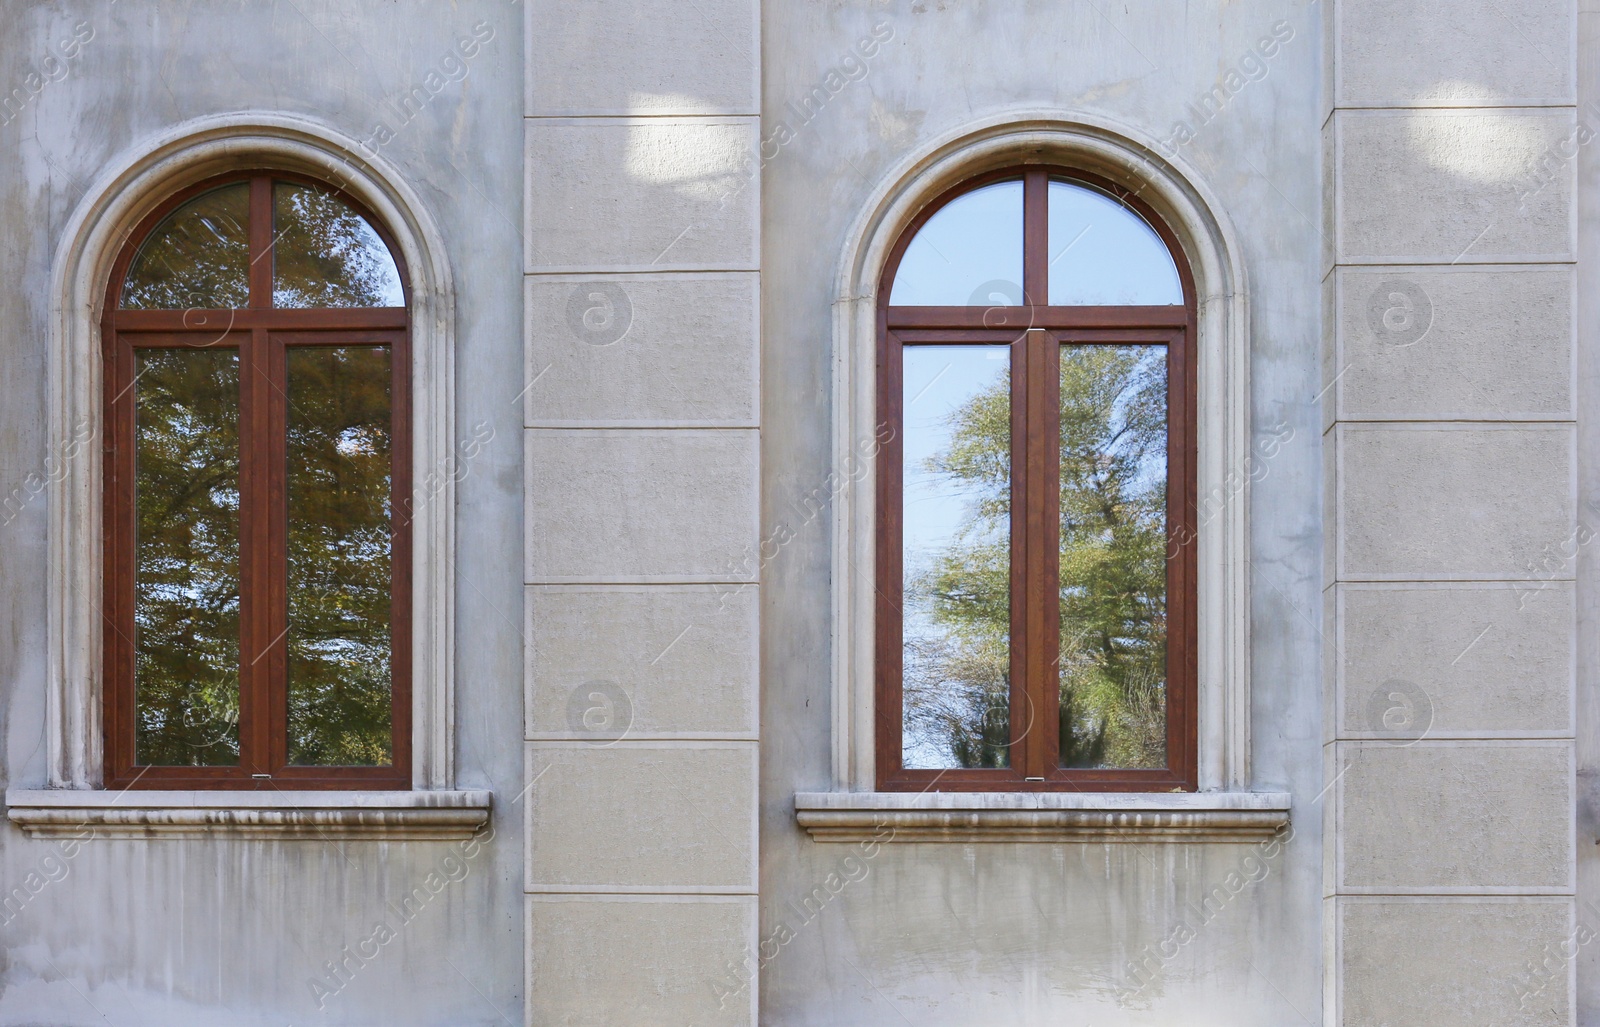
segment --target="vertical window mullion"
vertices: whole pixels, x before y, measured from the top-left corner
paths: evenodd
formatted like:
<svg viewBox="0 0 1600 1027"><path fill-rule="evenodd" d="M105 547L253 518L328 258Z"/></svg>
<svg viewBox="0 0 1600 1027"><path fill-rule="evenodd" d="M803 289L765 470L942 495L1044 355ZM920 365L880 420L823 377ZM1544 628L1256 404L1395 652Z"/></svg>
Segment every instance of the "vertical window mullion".
<svg viewBox="0 0 1600 1027"><path fill-rule="evenodd" d="M242 386L241 475L241 762L253 774L271 774L284 765L284 631L286 624L284 464L284 357L282 344L265 329L256 328L243 343L246 373Z"/></svg>
<svg viewBox="0 0 1600 1027"><path fill-rule="evenodd" d="M275 773L287 764L287 644L288 622L287 581L287 357L284 343L274 333L263 331L265 414L255 448L262 463L265 487L263 497L263 585L266 601L262 616L267 640L259 662L266 669L258 682L265 718L269 772Z"/></svg>
<svg viewBox="0 0 1600 1027"><path fill-rule="evenodd" d="M1048 218L1047 214L1048 172L1042 168L1027 171L1024 176L1024 206L1023 303L1032 306L1047 305L1048 255ZM1033 323L1031 317L1027 323Z"/></svg>
<svg viewBox="0 0 1600 1027"><path fill-rule="evenodd" d="M1050 502L1058 460L1053 444L1056 406L1049 333L1036 329L1027 331L1017 346L1023 371L1014 385L1013 438L1013 677L1013 768L1029 780L1047 777L1055 712L1049 687L1055 658L1057 632L1054 625L1056 566L1050 548L1054 533L1055 510Z"/></svg>
<svg viewBox="0 0 1600 1027"><path fill-rule="evenodd" d="M1044 350L1050 342L1042 331L1028 330L1019 342L1026 367L1019 392L1024 396L1020 419L1014 419L1013 468L1022 485L1013 506L1013 526L1021 526L1021 538L1013 544L1014 561L1020 559L1022 574L1021 602L1014 606L1012 619L1022 640L1022 663L1013 683L1013 708L1014 736L1013 767L1027 779L1036 780L1046 777L1046 758L1052 747L1054 706L1048 702L1044 687L1055 648L1047 620L1048 588L1053 587L1054 576L1042 548L1050 532L1044 506L1052 476L1048 421L1054 417L1049 366ZM1048 238L1048 170L1036 167L1024 173L1023 302L1031 307L1047 304Z"/></svg>
<svg viewBox="0 0 1600 1027"><path fill-rule="evenodd" d="M1029 775L1050 778L1059 764L1059 676L1060 618L1059 614L1060 510L1060 343L1053 333L1035 330L1029 333L1036 359L1035 402L1037 413L1031 438L1038 453L1033 511L1036 526L1034 567L1038 585L1036 592L1035 671L1031 694L1035 711L1036 760Z"/></svg>
<svg viewBox="0 0 1600 1027"><path fill-rule="evenodd" d="M1028 333L1024 333L1011 345L1011 440L1010 455L1011 477L1010 522L1010 664L1009 683L1011 734L1010 764L1013 771L1026 775L1030 721L1027 688L1030 619L1028 615L1029 572L1027 546L1028 537L1027 518L1030 478L1027 472L1030 449L1028 431L1030 402Z"/></svg>
<svg viewBox="0 0 1600 1027"><path fill-rule="evenodd" d="M241 611L240 722L241 766L251 775L270 774L279 766L271 742L272 707L270 693L272 622L269 550L270 516L267 500L271 491L269 455L261 450L269 432L271 404L269 338L265 329L255 328L241 342L241 499L240 594ZM252 310L271 306L272 195L270 178L257 174L250 179L248 304Z"/></svg>
<svg viewBox="0 0 1600 1027"><path fill-rule="evenodd" d="M250 774L267 773L268 754L263 731L266 711L260 707L257 683L260 667L257 657L269 636L263 634L261 578L264 568L260 559L261 509L261 463L255 447L259 432L258 424L263 404L258 367L266 333L258 328L245 334L240 341L240 516L239 573L240 595L240 767Z"/></svg>
<svg viewBox="0 0 1600 1027"><path fill-rule="evenodd" d="M253 176L250 181L249 218L248 234L250 263L248 272L249 306L252 310L271 307L273 281L273 203L271 179L265 176Z"/></svg>

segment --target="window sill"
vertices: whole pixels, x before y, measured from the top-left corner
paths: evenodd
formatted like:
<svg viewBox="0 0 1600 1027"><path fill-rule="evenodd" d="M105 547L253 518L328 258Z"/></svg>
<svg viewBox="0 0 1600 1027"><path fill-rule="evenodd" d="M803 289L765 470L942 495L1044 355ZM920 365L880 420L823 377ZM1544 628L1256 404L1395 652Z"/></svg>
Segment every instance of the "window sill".
<svg viewBox="0 0 1600 1027"><path fill-rule="evenodd" d="M1248 842L1270 837L1290 822L1290 795L1283 792L1130 793L825 792L795 794L796 821L818 842L890 841L905 842Z"/></svg>
<svg viewBox="0 0 1600 1027"><path fill-rule="evenodd" d="M406 841L467 839L488 821L493 795L488 791L279 791L275 792L126 790L114 791L57 789L31 790L7 790L8 819L32 837L184 839L227 838Z"/></svg>

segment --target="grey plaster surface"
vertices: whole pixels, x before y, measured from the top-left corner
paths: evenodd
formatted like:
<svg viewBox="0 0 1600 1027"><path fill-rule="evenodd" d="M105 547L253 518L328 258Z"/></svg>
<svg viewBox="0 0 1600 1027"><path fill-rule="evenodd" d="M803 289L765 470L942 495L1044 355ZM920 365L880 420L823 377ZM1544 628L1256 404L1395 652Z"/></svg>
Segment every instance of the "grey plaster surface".
<svg viewBox="0 0 1600 1027"><path fill-rule="evenodd" d="M1569 104L1596 96L1592 47L1567 51L1593 18L1594 0L1478 6L1463 0L1127 0L1123 3L670 0L655 6L492 0L43 0L7 4L1 42L0 232L0 788L45 786L46 526L42 480L62 441L45 437L50 269L61 228L101 169L161 131L195 117L251 109L309 116L381 149L443 229L455 278L458 437L484 443L457 485L456 787L494 792L493 836L479 842L37 839L0 825L0 1025L749 1024L778 1027L1030 1025L1579 1024L1600 1018L1600 945L1561 957L1534 1001L1518 1004L1514 983L1583 924L1600 930L1600 717L1589 688L1600 656L1591 539L1600 526L1592 425L1570 420L1593 403L1600 174L1591 145L1560 151L1600 110ZM1250 485L1251 788L1292 794L1292 833L1254 844L814 842L795 821L794 795L832 786L831 519L835 274L850 226L890 171L965 126L1019 111L1112 120L1193 172L1234 227L1246 276L1253 436L1277 441ZM1374 728L1370 695L1412 678L1432 700L1429 742L1404 748ZM631 688L627 743L595 742L569 699L588 686ZM1411 284L1432 304L1431 335L1372 329L1371 302ZM595 282L619 284L634 319L617 338L588 291ZM1525 572L1548 588L1528 607ZM493 35L467 58L459 39Z"/></svg>
<svg viewBox="0 0 1600 1027"><path fill-rule="evenodd" d="M521 816L510 800L521 790L521 389L522 17L520 7L486 0L439 4L297 0L293 3L114 4L69 0L8 6L0 39L0 80L9 91L77 31L90 36L64 78L48 82L0 132L0 310L4 310L4 395L0 402L0 482L7 494L44 471L54 443L44 435L50 268L60 227L105 165L149 137L191 118L249 109L301 114L373 145L420 195L447 238L456 291L457 437L488 439L457 485L457 786L495 791L494 836L467 855L456 842L30 841L12 826L0 831L0 884L14 900L0 927L0 1024L236 1025L502 1024L522 1006ZM0 767L8 788L45 784L45 508L41 493L0 529Z"/></svg>
<svg viewBox="0 0 1600 1027"><path fill-rule="evenodd" d="M1321 982L1319 793L1320 446L1314 398L1319 390L1319 29L1314 11L1288 4L970 5L931 0L906 6L774 4L764 10L764 151L764 536L786 525L796 536L767 567L763 587L762 939L791 936L762 967L762 1023L790 1027L902 1023L1284 1024L1317 1014ZM831 291L846 231L888 169L966 123L1024 107L1078 110L1116 119L1160 143L1186 120L1196 136L1180 150L1219 195L1240 234L1250 286L1255 434L1286 424L1295 432L1253 486L1254 785L1294 792L1294 838L1204 924L1192 907L1256 853L1248 846L883 844L869 858L854 845L818 845L795 825L792 794L830 788L830 705L828 520L808 518L802 499L837 469L830 466ZM1201 124L1187 109L1284 19L1293 34L1211 121ZM835 70L865 64L818 108L803 102ZM1160 952L1182 920L1195 931L1195 941ZM876 24L894 34L875 56L862 60ZM793 140L775 145L779 122L789 124Z"/></svg>

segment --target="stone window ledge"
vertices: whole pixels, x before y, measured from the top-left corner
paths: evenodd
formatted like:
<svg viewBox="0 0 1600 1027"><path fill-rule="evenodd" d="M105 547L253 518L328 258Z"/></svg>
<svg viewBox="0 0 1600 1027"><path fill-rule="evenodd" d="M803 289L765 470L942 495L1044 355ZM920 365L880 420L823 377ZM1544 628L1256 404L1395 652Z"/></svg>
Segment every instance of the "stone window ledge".
<svg viewBox="0 0 1600 1027"><path fill-rule="evenodd" d="M10 790L4 794L10 820L32 837L181 839L210 838L252 838L278 840L443 840L468 838L487 822L493 799L490 791L211 791L133 790L109 791L64 789Z"/></svg>
<svg viewBox="0 0 1600 1027"><path fill-rule="evenodd" d="M1223 791L1194 793L928 792L844 792L796 793L796 820L818 842L888 841L899 842L1251 842L1273 836L1290 822L1290 797L1288 793Z"/></svg>

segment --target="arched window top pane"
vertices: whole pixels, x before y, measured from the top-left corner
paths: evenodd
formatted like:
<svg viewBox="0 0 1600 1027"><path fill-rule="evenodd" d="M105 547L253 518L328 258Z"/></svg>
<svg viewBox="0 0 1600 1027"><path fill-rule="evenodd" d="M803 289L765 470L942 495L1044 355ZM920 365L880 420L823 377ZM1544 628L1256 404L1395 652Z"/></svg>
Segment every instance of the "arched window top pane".
<svg viewBox="0 0 1600 1027"><path fill-rule="evenodd" d="M239 182L207 191L184 203L162 220L144 241L132 260L123 285L120 306L125 309L244 308L248 303L248 274L249 260L248 221L249 183Z"/></svg>
<svg viewBox="0 0 1600 1027"><path fill-rule="evenodd" d="M1184 302L1182 287L1172 255L1160 236L1133 210L1104 193L1074 182L1051 180L1048 191L1048 304L1057 306L1080 305L1178 305Z"/></svg>
<svg viewBox="0 0 1600 1027"><path fill-rule="evenodd" d="M380 236L362 216L328 190L280 180L274 183L274 245L273 307L282 308L404 306L405 300L396 262Z"/></svg>
<svg viewBox="0 0 1600 1027"><path fill-rule="evenodd" d="M891 291L889 304L900 306L1015 306L1023 303L1023 183L1019 180L1008 180L977 188L946 203L922 226L907 247L899 265Z"/></svg>

